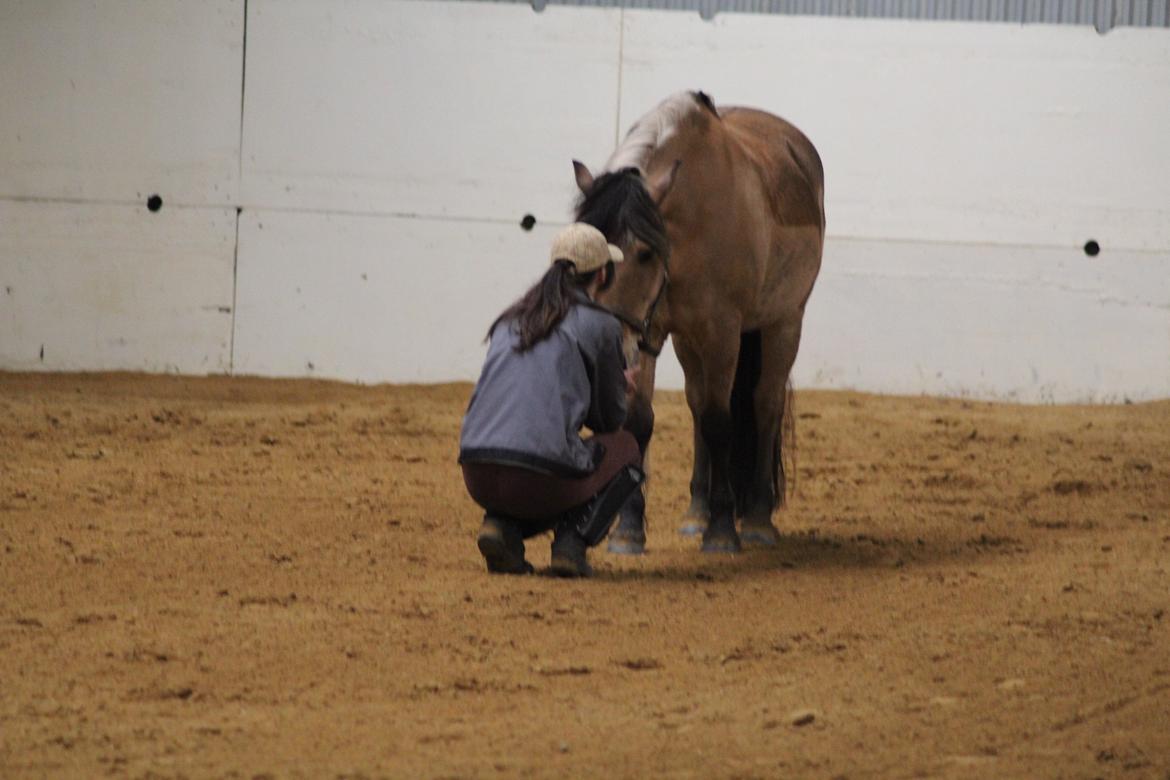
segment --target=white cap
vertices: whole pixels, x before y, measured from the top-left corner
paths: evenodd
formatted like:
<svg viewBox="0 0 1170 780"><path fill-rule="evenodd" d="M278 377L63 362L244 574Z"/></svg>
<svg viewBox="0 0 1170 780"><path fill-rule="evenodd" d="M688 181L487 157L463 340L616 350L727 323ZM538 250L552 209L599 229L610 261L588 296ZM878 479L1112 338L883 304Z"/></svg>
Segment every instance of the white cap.
<svg viewBox="0 0 1170 780"><path fill-rule="evenodd" d="M608 244L603 234L596 228L585 223L574 223L561 230L553 239L550 255L550 262L554 263L561 259L572 262L578 273L589 273L597 270L609 262L622 262L623 258L621 250L613 244Z"/></svg>

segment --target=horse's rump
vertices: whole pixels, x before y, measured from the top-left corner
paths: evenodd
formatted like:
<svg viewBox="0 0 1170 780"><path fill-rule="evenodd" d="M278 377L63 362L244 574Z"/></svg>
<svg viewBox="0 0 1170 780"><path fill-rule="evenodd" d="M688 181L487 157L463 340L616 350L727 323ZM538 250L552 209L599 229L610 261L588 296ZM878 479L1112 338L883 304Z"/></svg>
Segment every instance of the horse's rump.
<svg viewBox="0 0 1170 780"><path fill-rule="evenodd" d="M824 177L823 164L815 147L803 132L786 120L773 114L750 108L728 107L720 110L723 128L737 143L760 177L764 190L770 198L775 216L781 224L824 224L823 207Z"/></svg>

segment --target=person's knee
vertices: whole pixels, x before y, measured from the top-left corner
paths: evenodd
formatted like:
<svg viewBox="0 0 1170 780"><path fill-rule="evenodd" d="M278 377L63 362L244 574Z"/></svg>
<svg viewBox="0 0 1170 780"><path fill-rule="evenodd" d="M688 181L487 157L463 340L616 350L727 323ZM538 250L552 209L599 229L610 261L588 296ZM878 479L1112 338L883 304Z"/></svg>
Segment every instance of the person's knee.
<svg viewBox="0 0 1170 780"><path fill-rule="evenodd" d="M619 443L618 452L621 464L640 466L642 459L642 449L634 435L628 431L624 430L619 432Z"/></svg>
<svg viewBox="0 0 1170 780"><path fill-rule="evenodd" d="M611 527L621 506L639 487L644 479L644 472L636 466L627 464L623 466L581 510L576 524L577 530L590 546L595 546L603 540Z"/></svg>

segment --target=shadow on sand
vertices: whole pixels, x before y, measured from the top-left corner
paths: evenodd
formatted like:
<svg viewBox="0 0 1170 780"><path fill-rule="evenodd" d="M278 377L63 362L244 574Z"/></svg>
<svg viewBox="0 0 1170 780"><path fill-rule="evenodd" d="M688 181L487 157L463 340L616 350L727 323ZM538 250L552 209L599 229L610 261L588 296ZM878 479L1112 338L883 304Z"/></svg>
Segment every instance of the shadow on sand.
<svg viewBox="0 0 1170 780"><path fill-rule="evenodd" d="M781 536L775 547L751 547L738 554L709 554L699 551L697 542L694 550L650 550L644 559L592 553L597 579L613 581L656 580L691 581L695 580L724 581L753 576L773 571L843 568L866 569L896 569L945 563L955 564L991 553L1009 554L1025 552L1022 541L1014 538L981 536L974 538L908 538L862 534L842 536L806 533Z"/></svg>

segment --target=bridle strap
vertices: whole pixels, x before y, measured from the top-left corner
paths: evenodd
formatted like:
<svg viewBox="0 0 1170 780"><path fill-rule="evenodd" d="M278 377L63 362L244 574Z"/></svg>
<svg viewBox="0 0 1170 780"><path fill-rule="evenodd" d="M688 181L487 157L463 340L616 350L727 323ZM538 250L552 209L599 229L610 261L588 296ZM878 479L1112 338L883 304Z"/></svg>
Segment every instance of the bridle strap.
<svg viewBox="0 0 1170 780"><path fill-rule="evenodd" d="M642 338L637 341L637 346L640 351L649 355L657 359L660 355L662 350L662 346L655 348L649 342Z"/></svg>
<svg viewBox="0 0 1170 780"><path fill-rule="evenodd" d="M669 267L664 258L663 280L648 310L645 318L640 322L625 314L613 309L605 309L611 314L639 334L637 346L640 351L656 358L660 356L665 341L656 347L651 344L649 340L650 327L660 301L669 284Z"/></svg>
<svg viewBox="0 0 1170 780"><path fill-rule="evenodd" d="M664 258L663 279L658 291L649 308L641 329L641 335L637 343L638 350L658 359L665 344L665 340L655 348L649 341L650 327L660 301L669 284L669 269Z"/></svg>

